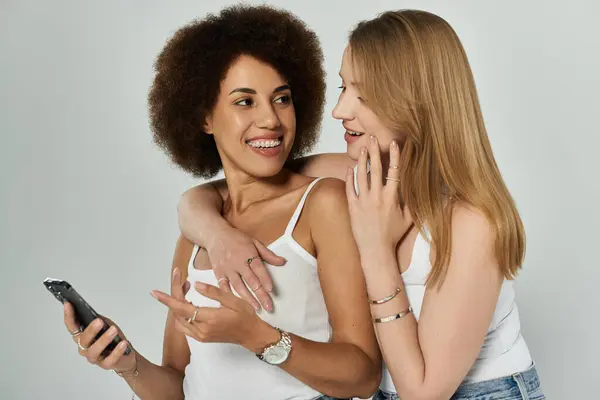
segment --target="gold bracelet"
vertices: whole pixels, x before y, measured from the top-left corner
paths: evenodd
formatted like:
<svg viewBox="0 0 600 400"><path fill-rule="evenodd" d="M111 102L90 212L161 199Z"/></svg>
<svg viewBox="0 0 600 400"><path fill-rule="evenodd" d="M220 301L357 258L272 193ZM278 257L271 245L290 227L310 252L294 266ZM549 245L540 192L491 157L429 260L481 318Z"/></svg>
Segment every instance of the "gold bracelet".
<svg viewBox="0 0 600 400"><path fill-rule="evenodd" d="M136 366L130 370L128 371L119 372L115 370L114 371L118 376L124 378L128 375L132 374L134 376L132 377L137 377L139 374L139 372L137 368L137 364L136 362Z"/></svg>
<svg viewBox="0 0 600 400"><path fill-rule="evenodd" d="M373 300L369 299L369 303L375 305L379 305L388 302L394 298L402 291L401 287L397 287L395 291L395 292L390 295L379 300Z"/></svg>
<svg viewBox="0 0 600 400"><path fill-rule="evenodd" d="M126 379L128 375L132 375L132 378L136 378L139 374L138 365L137 351L134 355L136 361L135 366L131 369L127 371L119 372L115 370L112 371L120 377ZM132 393L131 400L136 400L135 385L135 381L131 382Z"/></svg>
<svg viewBox="0 0 600 400"><path fill-rule="evenodd" d="M409 307L409 308L405 310L398 314L393 315L379 318L374 318L373 321L375 323L383 323L392 321L398 319L400 319L413 312L413 311L412 307Z"/></svg>

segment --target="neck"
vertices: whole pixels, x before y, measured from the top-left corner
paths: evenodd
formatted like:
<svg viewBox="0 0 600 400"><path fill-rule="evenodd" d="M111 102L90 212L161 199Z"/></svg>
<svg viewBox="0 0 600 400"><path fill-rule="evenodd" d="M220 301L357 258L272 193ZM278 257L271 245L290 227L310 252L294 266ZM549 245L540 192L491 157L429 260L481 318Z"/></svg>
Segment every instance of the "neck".
<svg viewBox="0 0 600 400"><path fill-rule="evenodd" d="M290 171L283 169L276 175L269 177L258 177L252 176L246 172L233 168L224 168L224 172L229 194L224 206L224 211L232 212L234 214L240 214L247 210L252 204L270 199L278 195L283 187L288 183L292 175Z"/></svg>

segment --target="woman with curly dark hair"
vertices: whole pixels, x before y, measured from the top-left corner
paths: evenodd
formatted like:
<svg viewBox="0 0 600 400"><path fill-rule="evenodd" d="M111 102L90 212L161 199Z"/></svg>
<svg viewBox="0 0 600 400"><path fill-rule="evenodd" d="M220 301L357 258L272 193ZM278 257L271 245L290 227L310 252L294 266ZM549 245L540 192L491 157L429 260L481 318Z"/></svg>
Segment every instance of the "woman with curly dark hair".
<svg viewBox="0 0 600 400"><path fill-rule="evenodd" d="M119 373L142 399L289 399L318 399L368 397L375 392L381 373L381 360L370 319L364 279L360 267L358 250L352 236L343 180L315 179L286 170L284 163L310 150L318 135L325 90L321 50L315 34L290 13L268 7L235 6L180 29L163 49L156 62L156 75L149 95L150 117L155 140L179 167L200 177L212 177L223 168L226 179L217 188L226 201L223 215L229 223L268 244L268 249L284 257L267 266L274 286L244 286L245 293L230 293L227 278L216 276L206 251L180 236L173 261L171 296L155 290L152 295L169 308L163 348L163 365L155 365L134 351L124 356L124 345L103 358L101 353L119 330L116 326L96 340L102 320L80 332L70 305L65 305L65 323L88 362ZM264 310L239 298L249 290L257 297L273 299ZM263 262L259 257L245 260L252 269Z"/></svg>

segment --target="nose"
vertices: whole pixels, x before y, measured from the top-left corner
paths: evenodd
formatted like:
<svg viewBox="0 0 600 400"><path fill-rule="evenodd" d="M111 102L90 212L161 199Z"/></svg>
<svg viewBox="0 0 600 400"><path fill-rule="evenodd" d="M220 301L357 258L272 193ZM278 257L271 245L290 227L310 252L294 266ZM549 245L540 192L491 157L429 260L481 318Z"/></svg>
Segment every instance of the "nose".
<svg viewBox="0 0 600 400"><path fill-rule="evenodd" d="M338 99L338 101L336 105L332 111L332 115L334 119L341 120L350 120L354 119L354 105L351 99L350 100L343 92Z"/></svg>
<svg viewBox="0 0 600 400"><path fill-rule="evenodd" d="M273 130L279 127L281 124L279 117L273 108L273 107L270 103L258 108L258 113L256 121L259 128Z"/></svg>

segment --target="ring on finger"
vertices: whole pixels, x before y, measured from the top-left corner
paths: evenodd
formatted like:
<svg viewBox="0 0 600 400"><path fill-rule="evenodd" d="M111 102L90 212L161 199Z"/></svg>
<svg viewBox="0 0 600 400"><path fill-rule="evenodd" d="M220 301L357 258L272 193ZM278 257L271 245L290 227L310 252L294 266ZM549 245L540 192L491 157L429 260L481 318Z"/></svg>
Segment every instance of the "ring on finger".
<svg viewBox="0 0 600 400"><path fill-rule="evenodd" d="M398 170L399 168L399 166L397 165L390 165L389 168L391 169Z"/></svg>
<svg viewBox="0 0 600 400"><path fill-rule="evenodd" d="M79 337L77 337L77 344L80 350L85 351L89 349L89 347L83 346L81 343L81 338Z"/></svg>
<svg viewBox="0 0 600 400"><path fill-rule="evenodd" d="M196 307L192 316L187 319L187 323L190 324L195 321L197 315L199 310L199 307Z"/></svg>
<svg viewBox="0 0 600 400"><path fill-rule="evenodd" d="M401 180L400 179L387 176L386 177L386 178L384 179L393 181L397 182L401 182Z"/></svg>
<svg viewBox="0 0 600 400"><path fill-rule="evenodd" d="M229 279L227 277L223 277L217 280L217 285L221 285L219 284L223 281L229 282Z"/></svg>
<svg viewBox="0 0 600 400"><path fill-rule="evenodd" d="M247 259L246 261L247 265L250 265L253 261L255 259L259 258L258 256L254 256L252 257Z"/></svg>
<svg viewBox="0 0 600 400"><path fill-rule="evenodd" d="M82 334L83 330L82 332L81 327L78 327L77 329L71 332L68 333L70 333L72 337L76 337Z"/></svg>

